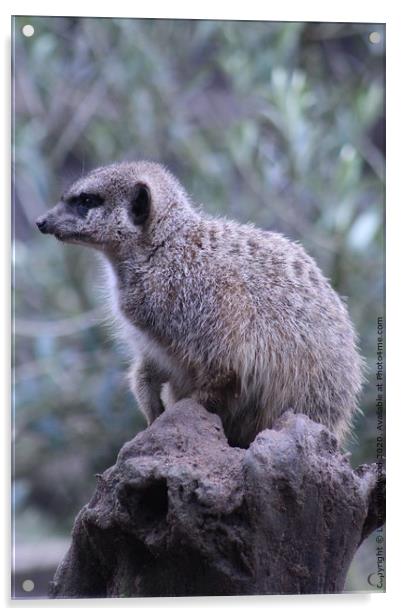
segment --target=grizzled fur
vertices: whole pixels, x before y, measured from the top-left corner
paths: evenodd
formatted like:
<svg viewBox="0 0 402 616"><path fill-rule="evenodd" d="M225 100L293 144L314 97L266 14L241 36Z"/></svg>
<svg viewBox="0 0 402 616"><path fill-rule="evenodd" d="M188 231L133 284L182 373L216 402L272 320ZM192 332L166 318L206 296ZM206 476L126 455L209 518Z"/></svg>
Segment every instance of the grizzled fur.
<svg viewBox="0 0 402 616"><path fill-rule="evenodd" d="M172 402L189 396L220 416L231 444L247 446L259 431L270 426L277 417L290 407L326 425L341 439L349 429L362 383L362 361L357 351L355 333L344 304L303 248L279 234L209 216L194 208L180 183L163 166L148 162L116 164L97 169L75 183L56 207L38 221L41 231L53 234L61 240L91 246L102 252L109 266L111 293L124 337L132 352L131 385L140 407L150 423L164 410L163 400Z"/></svg>

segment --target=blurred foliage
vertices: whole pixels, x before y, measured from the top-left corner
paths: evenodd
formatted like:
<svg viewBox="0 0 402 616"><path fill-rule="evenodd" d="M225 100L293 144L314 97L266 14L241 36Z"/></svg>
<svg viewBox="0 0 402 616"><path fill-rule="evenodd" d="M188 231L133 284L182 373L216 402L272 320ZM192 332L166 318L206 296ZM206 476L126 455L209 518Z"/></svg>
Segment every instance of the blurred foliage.
<svg viewBox="0 0 402 616"><path fill-rule="evenodd" d="M14 46L14 189L15 429L15 501L18 537L25 538L29 515L41 518L48 534L69 530L74 516L94 490L94 475L113 463L120 446L145 425L125 384L126 359L122 350L116 348L99 312L101 280L94 255L84 248L62 246L51 238L40 237L33 225L37 216L53 204L69 182L91 168L117 160L145 158L162 162L177 175L194 199L210 211L280 231L303 244L315 258L342 296L346 295L368 365L368 378L362 403L364 414L356 420L356 438L349 443L354 463L375 460L375 364L377 315L383 315L384 287L383 263L384 173L384 91L385 31L383 26L364 24L236 22L76 18L18 17L15 21ZM26 39L20 31L27 22L35 27L35 36ZM369 34L374 30L381 33L381 43L370 44Z"/></svg>

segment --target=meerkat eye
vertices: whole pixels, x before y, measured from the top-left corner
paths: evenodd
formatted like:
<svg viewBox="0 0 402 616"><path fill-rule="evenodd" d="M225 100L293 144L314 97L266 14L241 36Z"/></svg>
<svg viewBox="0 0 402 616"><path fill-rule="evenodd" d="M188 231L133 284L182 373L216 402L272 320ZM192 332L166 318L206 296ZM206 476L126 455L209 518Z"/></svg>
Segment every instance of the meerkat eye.
<svg viewBox="0 0 402 616"><path fill-rule="evenodd" d="M101 196L97 194L87 193L80 193L79 195L72 197L68 200L69 205L73 207L77 214L81 217L85 218L88 213L89 209L95 208L101 206L105 200Z"/></svg>
<svg viewBox="0 0 402 616"><path fill-rule="evenodd" d="M103 204L103 199L98 195L96 194L82 193L78 196L77 200L79 204L84 206L90 209L91 208L98 207Z"/></svg>
<svg viewBox="0 0 402 616"><path fill-rule="evenodd" d="M151 197L149 188L145 184L141 183L137 183L135 187L132 195L130 204L131 210L131 215L134 225L141 225L145 223L149 216L151 204Z"/></svg>

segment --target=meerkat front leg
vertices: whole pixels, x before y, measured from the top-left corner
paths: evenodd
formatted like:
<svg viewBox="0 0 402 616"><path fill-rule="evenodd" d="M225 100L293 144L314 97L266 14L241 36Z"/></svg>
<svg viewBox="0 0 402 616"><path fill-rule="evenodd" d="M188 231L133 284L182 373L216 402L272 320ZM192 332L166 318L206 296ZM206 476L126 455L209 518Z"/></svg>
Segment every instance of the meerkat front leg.
<svg viewBox="0 0 402 616"><path fill-rule="evenodd" d="M130 387L136 399L140 409L147 419L149 425L165 410L161 399L161 391L163 383L167 382L168 376L155 362L148 358L144 358L130 367L129 376Z"/></svg>

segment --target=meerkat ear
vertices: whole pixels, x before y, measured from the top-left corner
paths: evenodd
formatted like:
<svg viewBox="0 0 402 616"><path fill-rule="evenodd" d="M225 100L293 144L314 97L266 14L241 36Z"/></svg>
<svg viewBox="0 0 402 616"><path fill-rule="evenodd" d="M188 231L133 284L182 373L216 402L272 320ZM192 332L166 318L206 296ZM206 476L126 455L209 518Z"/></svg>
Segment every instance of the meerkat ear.
<svg viewBox="0 0 402 616"><path fill-rule="evenodd" d="M141 225L145 223L148 218L150 212L151 204L151 196L150 191L147 185L143 183L137 183L134 188L133 194L131 200L131 214L134 225Z"/></svg>

